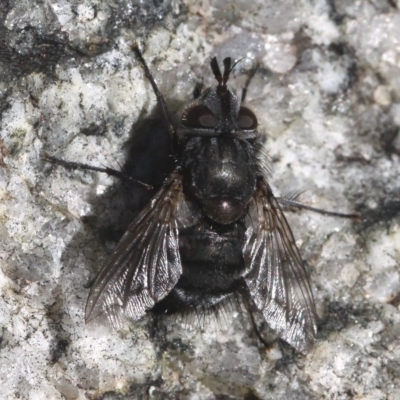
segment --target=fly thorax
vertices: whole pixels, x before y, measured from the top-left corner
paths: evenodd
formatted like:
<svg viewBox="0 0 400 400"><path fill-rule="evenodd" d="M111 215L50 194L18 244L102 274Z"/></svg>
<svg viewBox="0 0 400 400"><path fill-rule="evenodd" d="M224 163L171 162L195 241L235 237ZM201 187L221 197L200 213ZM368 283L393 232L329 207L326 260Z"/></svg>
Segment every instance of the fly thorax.
<svg viewBox="0 0 400 400"><path fill-rule="evenodd" d="M190 140L184 153L184 184L187 190L191 194L198 205L208 217L222 224L232 223L242 217L247 209L247 205L254 193L256 182L255 162L252 149L248 142L243 140L219 137L209 138L194 137Z"/></svg>

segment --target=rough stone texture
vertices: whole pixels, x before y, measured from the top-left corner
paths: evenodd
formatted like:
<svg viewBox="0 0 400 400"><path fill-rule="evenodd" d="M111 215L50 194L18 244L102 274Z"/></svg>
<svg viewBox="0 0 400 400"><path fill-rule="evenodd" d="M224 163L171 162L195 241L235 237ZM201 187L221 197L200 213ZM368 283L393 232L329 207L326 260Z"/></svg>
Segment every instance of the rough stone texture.
<svg viewBox="0 0 400 400"><path fill-rule="evenodd" d="M400 2L393 0L218 1L52 0L2 0L0 6L0 334L0 398L5 399L177 399L400 399L400 274L399 179L400 127ZM261 63L248 92L249 103L257 113L273 169L273 184L278 194L304 189L303 201L314 206L341 211L361 210L365 213L363 225L307 212L288 215L308 268L320 318L318 342L308 356L299 355L279 340L267 351L258 343L246 315L237 310L226 310L226 322L212 321L202 328L182 329L181 322L167 319L155 328L152 316L146 317L123 335L112 332L100 324L85 326L83 319L88 282L100 267L133 216L148 199L150 193L101 174L67 170L41 161L42 150L70 160L117 168L122 165L137 178L159 186L168 170L165 130L157 117L155 96L128 46L137 39L144 45L144 54L172 111L177 111L190 99L196 81L212 82L208 65L209 55L244 57L231 84L240 89L245 81L245 71Z"/></svg>

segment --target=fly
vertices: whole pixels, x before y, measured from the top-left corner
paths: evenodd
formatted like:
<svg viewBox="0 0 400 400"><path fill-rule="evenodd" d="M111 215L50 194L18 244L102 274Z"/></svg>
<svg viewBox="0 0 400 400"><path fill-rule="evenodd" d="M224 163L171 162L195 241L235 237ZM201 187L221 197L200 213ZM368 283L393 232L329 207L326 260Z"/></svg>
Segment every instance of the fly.
<svg viewBox="0 0 400 400"><path fill-rule="evenodd" d="M151 84L170 132L171 155L176 161L175 168L156 195L130 225L112 254L99 273L90 290L85 310L87 322L105 313L112 325L118 329L125 318L137 320L150 311L162 314L171 314L179 312L201 312L215 309L226 300L235 296L255 305L271 328L284 340L300 352L306 352L315 341L317 332L315 303L308 278L292 232L281 207L313 208L304 206L290 198L275 198L262 163L257 116L243 102L227 84L233 67L231 57L224 58L222 73L215 57L211 59L211 69L218 84L206 89L184 109L179 126L174 127L163 98L138 47L134 45L133 50ZM47 160L74 168L81 167L119 176L121 172L63 161L47 155ZM356 215L324 212L333 215L351 217Z"/></svg>

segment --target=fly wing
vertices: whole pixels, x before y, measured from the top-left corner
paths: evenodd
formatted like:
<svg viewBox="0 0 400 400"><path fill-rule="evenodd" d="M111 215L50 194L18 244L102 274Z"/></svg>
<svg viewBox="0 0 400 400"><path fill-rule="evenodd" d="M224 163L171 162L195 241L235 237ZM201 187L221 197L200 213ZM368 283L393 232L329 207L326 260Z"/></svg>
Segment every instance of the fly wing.
<svg viewBox="0 0 400 400"><path fill-rule="evenodd" d="M244 256L247 272L245 280L251 296L256 306L262 313L268 324L279 334L281 338L294 347L298 351L305 353L314 342L316 337L316 315L315 306L311 289L301 257L289 225L265 179L258 183L256 193L250 204L249 214L246 220L246 243L244 249Z"/></svg>
<svg viewBox="0 0 400 400"><path fill-rule="evenodd" d="M174 288L182 272L182 268L179 251L178 230L179 218L185 205L181 177L175 173L147 206L131 224L107 262L98 275L89 293L86 308L86 322L90 321L105 312L113 328L120 328L125 317L136 320L143 315Z"/></svg>

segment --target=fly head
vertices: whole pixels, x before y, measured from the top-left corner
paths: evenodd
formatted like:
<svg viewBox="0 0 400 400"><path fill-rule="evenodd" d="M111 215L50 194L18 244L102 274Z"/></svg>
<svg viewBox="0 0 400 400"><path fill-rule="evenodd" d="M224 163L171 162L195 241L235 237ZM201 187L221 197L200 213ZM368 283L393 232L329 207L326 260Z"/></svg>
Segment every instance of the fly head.
<svg viewBox="0 0 400 400"><path fill-rule="evenodd" d="M258 123L255 114L247 107L241 104L241 102L235 91L227 85L232 70L236 63L232 65L232 60L229 56L223 60L224 67L223 74L220 69L216 57L213 57L210 63L212 71L218 83L216 86L211 86L204 91L197 100L186 107L182 115L181 122L185 136L190 136L194 135L203 136L219 136L236 138L241 139L251 139L257 137L257 127Z"/></svg>

